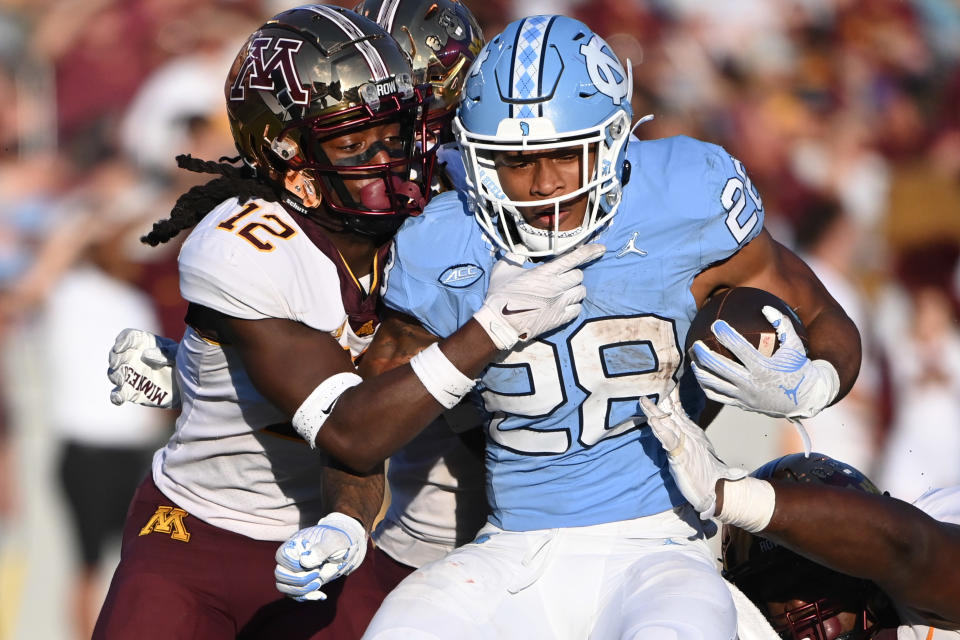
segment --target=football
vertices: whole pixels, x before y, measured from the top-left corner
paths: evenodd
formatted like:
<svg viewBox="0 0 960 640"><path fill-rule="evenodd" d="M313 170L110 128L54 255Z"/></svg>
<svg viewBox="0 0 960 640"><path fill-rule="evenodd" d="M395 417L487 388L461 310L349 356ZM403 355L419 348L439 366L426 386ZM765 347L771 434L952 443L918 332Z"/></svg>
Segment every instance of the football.
<svg viewBox="0 0 960 640"><path fill-rule="evenodd" d="M766 356L772 355L777 347L776 332L761 311L764 306L771 306L782 312L792 322L806 352L809 346L806 329L792 308L780 298L764 290L748 287L735 287L721 292L711 297L698 312L691 323L685 341L685 350L688 354L693 342L700 340L712 350L724 356L738 361L716 338L710 329L715 320L721 319L725 321Z"/></svg>

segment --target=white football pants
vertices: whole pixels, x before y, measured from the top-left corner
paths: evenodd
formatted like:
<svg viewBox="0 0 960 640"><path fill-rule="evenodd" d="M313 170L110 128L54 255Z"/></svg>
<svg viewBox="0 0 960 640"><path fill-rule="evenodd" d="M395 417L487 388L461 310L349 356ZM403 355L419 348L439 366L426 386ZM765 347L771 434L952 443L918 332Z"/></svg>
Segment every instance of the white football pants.
<svg viewBox="0 0 960 640"><path fill-rule="evenodd" d="M386 599L363 636L364 640L485 640L490 639L569 640L730 640L736 637L736 615L731 595L717 569L698 522L687 508L679 515L673 511L638 519L584 527L518 532L504 531L488 523L472 542L410 574Z"/></svg>

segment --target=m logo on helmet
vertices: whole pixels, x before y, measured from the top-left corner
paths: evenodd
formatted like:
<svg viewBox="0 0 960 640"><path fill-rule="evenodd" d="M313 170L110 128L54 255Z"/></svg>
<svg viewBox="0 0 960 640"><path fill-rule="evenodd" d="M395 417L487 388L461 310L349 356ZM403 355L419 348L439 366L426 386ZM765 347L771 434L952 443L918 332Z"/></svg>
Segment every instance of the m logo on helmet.
<svg viewBox="0 0 960 640"><path fill-rule="evenodd" d="M591 81L600 92L612 98L614 104L619 105L623 99L628 97L630 87L619 60L603 48L607 46L602 39L594 34L589 43L580 46L580 52L586 60L586 67Z"/></svg>
<svg viewBox="0 0 960 640"><path fill-rule="evenodd" d="M284 38L263 37L254 40L247 57L243 63L231 88L230 100L244 100L246 88L274 91L281 88L280 93L286 94L292 104L307 105L309 101L309 94L303 87L294 62L294 54L302 47L303 41ZM279 75L285 87L277 87L275 82Z"/></svg>

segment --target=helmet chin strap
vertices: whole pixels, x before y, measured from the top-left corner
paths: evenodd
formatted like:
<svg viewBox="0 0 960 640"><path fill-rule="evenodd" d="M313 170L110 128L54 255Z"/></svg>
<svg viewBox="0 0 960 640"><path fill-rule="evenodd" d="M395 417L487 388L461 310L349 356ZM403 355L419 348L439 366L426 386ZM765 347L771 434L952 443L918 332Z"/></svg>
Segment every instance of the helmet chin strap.
<svg viewBox="0 0 960 640"><path fill-rule="evenodd" d="M652 120L655 118L654 114L648 114L638 120L631 128L630 132L632 135L640 125Z"/></svg>
<svg viewBox="0 0 960 640"><path fill-rule="evenodd" d="M298 171L288 170L284 179L284 188L306 208L311 209L318 207L322 200L322 196L314 185L312 180L305 175L303 171Z"/></svg>

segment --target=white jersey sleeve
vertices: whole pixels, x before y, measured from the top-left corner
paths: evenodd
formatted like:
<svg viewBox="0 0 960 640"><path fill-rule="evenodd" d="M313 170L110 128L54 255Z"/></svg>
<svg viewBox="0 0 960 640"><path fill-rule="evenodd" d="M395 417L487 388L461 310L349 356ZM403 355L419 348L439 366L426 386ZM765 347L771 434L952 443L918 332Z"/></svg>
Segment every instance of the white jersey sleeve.
<svg viewBox="0 0 960 640"><path fill-rule="evenodd" d="M255 200L240 206L235 198L222 203L200 222L184 243L179 256L180 284L181 294L186 300L240 319L286 318L326 332L333 331L342 323L344 311L338 287L317 286L317 282L338 281L337 269L327 256L320 252L279 204ZM284 250L276 250L282 242Z"/></svg>
<svg viewBox="0 0 960 640"><path fill-rule="evenodd" d="M931 621L921 613L907 608L898 608L902 623L898 629L897 636L898 640L960 640L960 624L949 629L942 626L931 626ZM946 488L933 489L925 493L912 504L937 520L953 524L960 524L960 485Z"/></svg>
<svg viewBox="0 0 960 640"><path fill-rule="evenodd" d="M391 499L386 513L373 534L377 546L395 560L409 566L418 567L440 559L455 548L472 540L486 520L487 512L482 456L476 451L471 451L460 437L452 430L447 417L443 416L433 421L426 429L391 457L387 470ZM472 420L479 420L475 413Z"/></svg>

